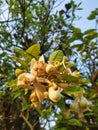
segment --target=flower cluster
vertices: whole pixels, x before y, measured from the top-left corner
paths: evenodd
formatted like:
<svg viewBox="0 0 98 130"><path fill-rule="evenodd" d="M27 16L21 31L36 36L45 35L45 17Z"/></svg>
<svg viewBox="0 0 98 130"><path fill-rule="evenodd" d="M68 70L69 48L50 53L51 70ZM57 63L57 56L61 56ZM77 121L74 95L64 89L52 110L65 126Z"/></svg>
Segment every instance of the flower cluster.
<svg viewBox="0 0 98 130"><path fill-rule="evenodd" d="M61 75L64 74L69 74L74 76L78 76L80 74L76 71L72 73L70 69L71 68L66 68L65 64L64 63L68 61L67 57L64 57L62 61L63 62L54 61L46 63L43 54L39 59L38 61L33 58L31 61L30 66L30 72L28 73L23 73L18 76L18 80L17 85L20 87L24 88L26 91L31 90L30 98L31 102L31 105L38 108L40 107L40 105L44 99L49 99L53 101L54 102L58 102L62 96L61 92L67 88L69 86L66 83L66 81L62 80Z"/></svg>

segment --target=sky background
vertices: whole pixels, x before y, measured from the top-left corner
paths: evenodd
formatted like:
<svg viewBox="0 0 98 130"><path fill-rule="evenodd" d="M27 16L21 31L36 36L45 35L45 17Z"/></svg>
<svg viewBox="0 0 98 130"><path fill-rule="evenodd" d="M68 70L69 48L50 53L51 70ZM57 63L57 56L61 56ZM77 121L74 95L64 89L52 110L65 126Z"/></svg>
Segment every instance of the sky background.
<svg viewBox="0 0 98 130"><path fill-rule="evenodd" d="M98 0L74 0L76 4L79 4L81 1L82 3L80 7L84 9L82 10L80 10L75 13L83 18L81 18L81 19L74 22L74 25L77 27L81 28L83 32L84 31L88 29L95 28L95 20L87 20L87 16L92 12L90 11L96 10L94 9L98 8ZM65 9L64 5L66 5L64 3L68 3L69 1L70 3L70 0L58 0L58 1L64 4L63 5L61 3L60 8L64 7ZM7 14L6 16L5 14L5 18L4 16L4 14L1 18L0 16L0 20L2 20L6 19ZM5 6L4 8L6 9L8 7ZM66 2L63 3L63 2L64 1ZM6 14L6 12L4 13Z"/></svg>
<svg viewBox="0 0 98 130"><path fill-rule="evenodd" d="M79 6L84 9L82 10L76 11L76 15L83 17L81 19L74 22L74 25L77 27L81 28L82 31L84 31L88 29L95 28L95 22L96 24L95 20L87 20L87 15L88 17L91 12L92 11L96 9L97 7L98 9L98 0L74 0L75 3L78 4L81 2L83 3ZM64 3L63 2L60 6L61 8L64 7ZM66 3L70 2L70 0L65 0L65 4Z"/></svg>
<svg viewBox="0 0 98 130"><path fill-rule="evenodd" d="M79 6L83 8L83 10L77 11L77 14L82 17L79 21L75 21L75 26L76 26L82 29L82 31L84 31L88 29L95 28L95 22L96 24L95 20L87 20L87 15L88 17L91 12L92 11L96 9L97 7L98 9L98 0L75 0L76 3L82 2L81 6Z"/></svg>

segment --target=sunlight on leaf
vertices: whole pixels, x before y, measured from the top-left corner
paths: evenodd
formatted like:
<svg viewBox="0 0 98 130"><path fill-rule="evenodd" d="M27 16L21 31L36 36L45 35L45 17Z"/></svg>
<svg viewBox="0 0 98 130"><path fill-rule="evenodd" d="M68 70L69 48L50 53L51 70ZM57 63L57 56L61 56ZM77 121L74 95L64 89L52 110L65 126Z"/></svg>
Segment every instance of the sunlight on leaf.
<svg viewBox="0 0 98 130"><path fill-rule="evenodd" d="M79 93L84 93L84 89L81 87L76 85L76 87L74 84L73 86L68 88L68 89L63 92L67 94L71 94L75 95Z"/></svg>
<svg viewBox="0 0 98 130"><path fill-rule="evenodd" d="M34 57L38 59L39 56L38 56L40 52L40 44L35 44L31 46L26 50L27 53Z"/></svg>
<svg viewBox="0 0 98 130"><path fill-rule="evenodd" d="M63 59L64 54L63 53L61 50L59 50L54 52L50 55L49 59L50 63L52 61L60 61L60 63Z"/></svg>

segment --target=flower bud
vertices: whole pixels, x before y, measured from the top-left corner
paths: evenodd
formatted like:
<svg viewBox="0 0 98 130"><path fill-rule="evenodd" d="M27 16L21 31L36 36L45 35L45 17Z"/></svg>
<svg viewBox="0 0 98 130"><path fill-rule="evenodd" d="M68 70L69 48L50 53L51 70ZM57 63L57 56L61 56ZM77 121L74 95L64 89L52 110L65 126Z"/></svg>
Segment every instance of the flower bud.
<svg viewBox="0 0 98 130"><path fill-rule="evenodd" d="M23 70L19 69L16 69L15 71L15 75L18 76L22 73L23 73Z"/></svg>
<svg viewBox="0 0 98 130"><path fill-rule="evenodd" d="M55 66L51 65L53 64L48 64L46 67L46 72L49 73L54 73L56 70Z"/></svg>

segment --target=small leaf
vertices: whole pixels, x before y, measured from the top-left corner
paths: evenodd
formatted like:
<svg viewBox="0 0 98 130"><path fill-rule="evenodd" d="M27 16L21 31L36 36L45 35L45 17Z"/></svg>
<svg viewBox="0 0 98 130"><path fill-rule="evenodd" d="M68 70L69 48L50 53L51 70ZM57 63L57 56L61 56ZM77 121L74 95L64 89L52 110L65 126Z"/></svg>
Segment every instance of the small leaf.
<svg viewBox="0 0 98 130"><path fill-rule="evenodd" d="M29 106L27 102L25 101L23 102L22 103L22 109L24 112L27 108L28 109Z"/></svg>
<svg viewBox="0 0 98 130"><path fill-rule="evenodd" d="M69 94L75 94L75 95L79 93L84 93L84 89L82 87L78 86L74 86L76 85L72 86L66 89L66 91L64 91L64 93Z"/></svg>
<svg viewBox="0 0 98 130"><path fill-rule="evenodd" d="M65 102L63 98L60 98L62 99L58 101L57 104L57 105L60 109L65 110Z"/></svg>
<svg viewBox="0 0 98 130"><path fill-rule="evenodd" d="M54 52L50 55L49 59L50 63L52 61L57 61L61 62L63 59L64 54L63 53L61 50L58 50Z"/></svg>
<svg viewBox="0 0 98 130"><path fill-rule="evenodd" d="M92 112L88 112L83 115L90 117L88 116L94 116L94 113Z"/></svg>
<svg viewBox="0 0 98 130"><path fill-rule="evenodd" d="M15 48L15 52L19 53L20 55L24 57L26 62L29 63L31 61L32 57L32 56L25 51L21 49Z"/></svg>
<svg viewBox="0 0 98 130"><path fill-rule="evenodd" d="M18 89L16 93L15 91L15 94L13 98L13 100L14 100L19 97L23 95L24 94L24 90L22 89Z"/></svg>
<svg viewBox="0 0 98 130"><path fill-rule="evenodd" d="M26 52L37 59L38 59L39 56L38 56L40 52L40 44L35 44L31 46L26 50Z"/></svg>
<svg viewBox="0 0 98 130"><path fill-rule="evenodd" d="M98 8L94 9L96 10L91 11L91 14L86 18L89 20L93 20L97 17L95 16L98 15Z"/></svg>
<svg viewBox="0 0 98 130"><path fill-rule="evenodd" d="M21 64L23 68L27 69L28 65L25 61L13 55L12 58L16 60L17 62Z"/></svg>
<svg viewBox="0 0 98 130"><path fill-rule="evenodd" d="M73 36L74 37L69 38L66 42L67 45L71 43L77 39Z"/></svg>
<svg viewBox="0 0 98 130"><path fill-rule="evenodd" d="M73 63L70 62L66 62L65 64L66 68L70 68L73 67Z"/></svg>
<svg viewBox="0 0 98 130"><path fill-rule="evenodd" d="M42 111L41 115L45 118L46 118L50 117L51 113L51 107L48 109L46 109L42 110Z"/></svg>
<svg viewBox="0 0 98 130"><path fill-rule="evenodd" d="M73 126L77 126L82 127L82 123L78 120L76 119L72 119L68 121L68 125L69 124Z"/></svg>
<svg viewBox="0 0 98 130"><path fill-rule="evenodd" d="M85 31L84 34L89 34L87 33L95 32L95 29L89 29Z"/></svg>
<svg viewBox="0 0 98 130"><path fill-rule="evenodd" d="M17 83L17 79L14 79L10 81L7 83L8 86L14 88L14 89L18 86L16 85Z"/></svg>

